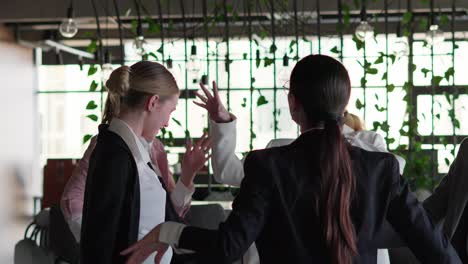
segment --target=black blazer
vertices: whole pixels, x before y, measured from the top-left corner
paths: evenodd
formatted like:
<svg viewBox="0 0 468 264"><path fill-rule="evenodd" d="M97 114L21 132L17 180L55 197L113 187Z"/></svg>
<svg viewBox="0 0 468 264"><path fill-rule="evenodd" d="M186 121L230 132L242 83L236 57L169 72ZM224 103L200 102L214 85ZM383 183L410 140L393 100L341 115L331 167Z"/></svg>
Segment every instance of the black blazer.
<svg viewBox="0 0 468 264"><path fill-rule="evenodd" d="M314 193L319 192L319 160L321 131L310 131L302 135L290 145L251 152L247 157L244 164L245 176L238 195L234 200L232 212L227 220L219 226L219 230L208 230L187 226L182 233L178 244L180 248L196 250L201 263L229 263L240 258L250 245L255 241L259 254L261 263L329 263L320 220L314 209L315 204ZM377 248L374 241L376 233L380 230L385 219L389 221L423 263L461 263L451 245L440 231L436 229L400 175L397 161L392 154L371 152L350 146L350 151L356 183L356 192L351 213L357 236L359 255L353 263L376 263Z"/></svg>
<svg viewBox="0 0 468 264"><path fill-rule="evenodd" d="M108 130L108 125L100 125L96 146L90 158L85 190L81 236L81 263L89 264L94 263L104 264L125 263L126 257L120 255L120 252L136 242L138 238L140 207L140 193L137 166L130 150L122 138L114 132ZM166 220L181 222L166 191Z"/></svg>

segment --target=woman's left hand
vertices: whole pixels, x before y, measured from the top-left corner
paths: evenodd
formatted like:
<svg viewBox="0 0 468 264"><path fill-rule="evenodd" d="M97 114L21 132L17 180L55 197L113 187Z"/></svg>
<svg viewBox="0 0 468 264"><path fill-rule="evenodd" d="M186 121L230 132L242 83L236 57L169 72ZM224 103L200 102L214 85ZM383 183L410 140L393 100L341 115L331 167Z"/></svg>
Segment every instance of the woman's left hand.
<svg viewBox="0 0 468 264"><path fill-rule="evenodd" d="M181 176L181 180L185 186L191 186L194 178L197 172L201 169L211 156L209 152L211 148L211 141L208 137L207 133L204 133L202 137L193 145L189 139L186 146L186 151L184 155L181 167L182 171Z"/></svg>
<svg viewBox="0 0 468 264"><path fill-rule="evenodd" d="M157 252L154 261L157 264L159 264L161 260L168 248L168 245L160 242L159 241L160 225L158 225L149 233L145 237L128 248L121 252L121 255L125 255L132 254L127 260L126 264L139 264L144 262L153 252Z"/></svg>

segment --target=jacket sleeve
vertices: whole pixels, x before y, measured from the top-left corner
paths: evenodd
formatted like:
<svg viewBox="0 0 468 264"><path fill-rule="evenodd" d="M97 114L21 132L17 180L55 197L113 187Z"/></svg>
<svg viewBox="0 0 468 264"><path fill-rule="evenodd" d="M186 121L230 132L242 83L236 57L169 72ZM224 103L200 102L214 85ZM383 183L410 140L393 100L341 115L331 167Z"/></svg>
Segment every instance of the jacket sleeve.
<svg viewBox="0 0 468 264"><path fill-rule="evenodd" d="M234 120L228 123L217 123L210 120L210 137L212 141L212 167L215 180L221 183L235 186L239 186L244 177L243 162L235 155L236 139L236 121L234 117Z"/></svg>
<svg viewBox="0 0 468 264"><path fill-rule="evenodd" d="M105 157L96 159L94 169L91 164L86 186L83 222L81 236L81 263L98 263L103 264L120 263L124 263L125 259L118 253L128 247L129 241L121 238L129 234L129 230L121 230L119 226L126 226L120 221L124 221L121 215L124 207L130 206L130 204L124 204L124 198L127 190L126 186L129 180L129 173L132 173L131 166L131 161L124 155L112 155L112 159Z"/></svg>
<svg viewBox="0 0 468 264"><path fill-rule="evenodd" d="M432 195L423 202L424 206L431 214L436 222L441 223L443 219L444 231L450 239L455 232L468 200L468 164L466 160L468 157L468 141L464 140L461 144L456 158L450 167L448 174L443 179Z"/></svg>
<svg viewBox="0 0 468 264"><path fill-rule="evenodd" d="M82 216L86 179L88 171L89 161L91 155L95 147L97 140L97 136L94 136L90 141L89 145L85 152L83 156L79 161L65 187L61 199L61 208L65 218L70 219L74 219Z"/></svg>
<svg viewBox="0 0 468 264"><path fill-rule="evenodd" d="M415 196L410 190L408 185L400 175L397 162L394 158L388 159L392 174L392 183L390 199L388 210L387 219L389 222L400 235L418 259L423 263L445 264L446 263L462 263L446 236L442 233L440 229L436 228Z"/></svg>
<svg viewBox="0 0 468 264"><path fill-rule="evenodd" d="M231 263L236 260L238 260L255 240L262 229L268 212L269 204L271 200L272 186L271 178L268 174L268 170L263 167L255 152L251 152L247 157L245 163L245 170L246 176L242 182L240 190L233 203L233 209L227 220L219 225L219 230L209 230L192 227L185 227L182 232L179 240L178 247L195 251L203 263Z"/></svg>

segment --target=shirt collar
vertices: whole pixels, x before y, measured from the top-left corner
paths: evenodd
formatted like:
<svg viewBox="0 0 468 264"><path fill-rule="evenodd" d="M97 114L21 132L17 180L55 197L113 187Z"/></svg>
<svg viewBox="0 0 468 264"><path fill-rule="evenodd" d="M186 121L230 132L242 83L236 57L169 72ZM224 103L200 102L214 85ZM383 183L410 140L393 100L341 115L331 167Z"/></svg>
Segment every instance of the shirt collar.
<svg viewBox="0 0 468 264"><path fill-rule="evenodd" d="M109 129L110 131L114 132L120 136L125 142L131 151L134 157L136 162L140 161L146 163L150 162L149 151L150 144L145 140L139 137L135 134L133 130L126 122L122 120L117 118L113 118L110 124Z"/></svg>
<svg viewBox="0 0 468 264"><path fill-rule="evenodd" d="M342 129L342 133L345 134L349 134L355 132L352 128L345 124L344 124Z"/></svg>

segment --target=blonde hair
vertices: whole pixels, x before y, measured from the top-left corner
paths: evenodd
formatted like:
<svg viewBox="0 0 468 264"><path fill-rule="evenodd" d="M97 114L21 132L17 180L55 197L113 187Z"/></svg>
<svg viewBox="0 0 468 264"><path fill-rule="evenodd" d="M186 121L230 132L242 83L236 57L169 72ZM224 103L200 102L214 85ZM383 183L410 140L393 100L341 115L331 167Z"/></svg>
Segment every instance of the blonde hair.
<svg viewBox="0 0 468 264"><path fill-rule="evenodd" d="M351 113L346 112L345 115L345 124L351 128L355 131L360 131L365 130L364 124L363 123L361 119L357 116Z"/></svg>
<svg viewBox="0 0 468 264"><path fill-rule="evenodd" d="M173 76L161 63L146 61L141 61L129 66L122 66L114 70L105 84L108 91L108 96L106 101L102 119L104 123L109 123L113 117L118 116L122 109L137 109L147 96L155 95L159 95L162 101L168 97L179 93L179 89Z"/></svg>

